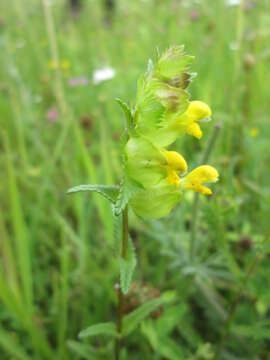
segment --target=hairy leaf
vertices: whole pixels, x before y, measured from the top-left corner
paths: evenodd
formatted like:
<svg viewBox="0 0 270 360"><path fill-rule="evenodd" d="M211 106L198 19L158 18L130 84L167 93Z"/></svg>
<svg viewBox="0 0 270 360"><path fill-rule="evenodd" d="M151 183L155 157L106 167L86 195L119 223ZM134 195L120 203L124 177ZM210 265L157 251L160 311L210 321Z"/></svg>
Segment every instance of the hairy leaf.
<svg viewBox="0 0 270 360"><path fill-rule="evenodd" d="M142 187L139 183L132 179L127 176L126 175L120 186L120 188L118 196L115 204L114 211L116 216L119 216L126 206L130 198L136 193L140 190L142 189Z"/></svg>
<svg viewBox="0 0 270 360"><path fill-rule="evenodd" d="M131 110L127 104L120 99L118 98L117 97L116 102L119 104L125 115L128 130L131 135L134 131L133 117L132 114Z"/></svg>
<svg viewBox="0 0 270 360"><path fill-rule="evenodd" d="M95 184L87 184L85 185L81 185L70 188L67 192L67 194L77 193L78 192L94 192L98 193L108 200L113 203L116 201L119 192L119 188L118 186L114 186Z"/></svg>

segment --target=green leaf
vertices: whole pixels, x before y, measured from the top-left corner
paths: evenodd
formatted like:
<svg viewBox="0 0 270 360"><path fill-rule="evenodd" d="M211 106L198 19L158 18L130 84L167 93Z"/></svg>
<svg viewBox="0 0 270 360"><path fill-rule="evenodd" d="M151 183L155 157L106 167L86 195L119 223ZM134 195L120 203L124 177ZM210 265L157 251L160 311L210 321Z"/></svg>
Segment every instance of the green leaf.
<svg viewBox="0 0 270 360"><path fill-rule="evenodd" d="M131 239L129 238L127 254L126 260L121 257L119 257L120 272L120 286L123 293L126 294L128 293L132 281L132 277L137 263L135 250Z"/></svg>
<svg viewBox="0 0 270 360"><path fill-rule="evenodd" d="M123 326L123 335L125 336L131 333L144 319L154 311L161 306L174 300L175 297L173 292L168 292L164 294L161 297L150 301L144 304L132 312L128 315L124 317Z"/></svg>
<svg viewBox="0 0 270 360"><path fill-rule="evenodd" d="M120 99L118 98L117 97L116 102L119 104L125 115L128 130L132 135L134 132L134 127L133 118L131 110L127 104Z"/></svg>
<svg viewBox="0 0 270 360"><path fill-rule="evenodd" d="M67 194L70 194L80 192L88 192L86 191L92 192L96 192L98 193L108 200L113 203L116 201L119 191L119 187L117 186L102 185L96 184L89 184L85 185L81 185L70 188L67 192Z"/></svg>
<svg viewBox="0 0 270 360"><path fill-rule="evenodd" d="M11 359L24 360L29 360L31 359L26 352L24 348L20 344L17 340L18 340L16 334L11 332L10 333L0 328L0 345L2 350L1 351L2 356L5 357L5 354L9 354Z"/></svg>
<svg viewBox="0 0 270 360"><path fill-rule="evenodd" d="M132 179L127 176L126 175L120 186L120 189L116 201L114 209L115 216L119 216L126 206L130 198L143 188L139 183Z"/></svg>
<svg viewBox="0 0 270 360"><path fill-rule="evenodd" d="M103 335L108 335L113 337L117 337L118 335L117 330L115 324L111 322L106 322L108 323L101 323L93 325L83 330L79 333L79 339L81 339L94 336Z"/></svg>
<svg viewBox="0 0 270 360"><path fill-rule="evenodd" d="M67 343L67 345L70 350L81 358L89 360L93 360L97 359L97 354L89 345L78 342L77 341L69 340Z"/></svg>
<svg viewBox="0 0 270 360"><path fill-rule="evenodd" d="M162 339L158 353L159 352L165 358L169 360L182 360L187 359L187 357L182 351L180 347L176 342L169 338Z"/></svg>

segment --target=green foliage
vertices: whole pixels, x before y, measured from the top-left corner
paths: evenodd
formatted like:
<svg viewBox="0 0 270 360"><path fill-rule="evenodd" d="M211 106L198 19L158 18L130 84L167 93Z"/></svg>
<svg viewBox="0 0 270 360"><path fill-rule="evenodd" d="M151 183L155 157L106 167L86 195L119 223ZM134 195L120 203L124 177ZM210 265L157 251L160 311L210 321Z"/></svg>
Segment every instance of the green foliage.
<svg viewBox="0 0 270 360"><path fill-rule="evenodd" d="M155 352L168 359L173 360L181 359L185 359L185 353L178 344L174 341L170 339L171 333L176 330L177 325L181 326L181 322L184 314L184 308L179 307L179 305L175 305L177 306L172 306L165 309L163 314L155 321L150 319L142 323L141 329L142 333L146 336L152 347Z"/></svg>
<svg viewBox="0 0 270 360"><path fill-rule="evenodd" d="M127 335L134 331L139 324L150 314L161 306L164 305L164 306L174 300L174 294L170 292L166 293L164 293L161 297L150 301L142 305L138 308L126 316L125 316L123 324L123 335Z"/></svg>
<svg viewBox="0 0 270 360"><path fill-rule="evenodd" d="M82 339L95 336L103 335L107 335L113 337L117 337L118 335L115 324L111 322L106 322L108 323L101 323L90 326L79 333L79 338Z"/></svg>
<svg viewBox="0 0 270 360"><path fill-rule="evenodd" d="M130 134L134 133L134 124L132 112L128 105L120 99L118 97L116 100L117 102L120 106L124 113L126 120L127 127L128 131Z"/></svg>
<svg viewBox="0 0 270 360"><path fill-rule="evenodd" d="M67 344L68 348L70 349L73 354L75 354L81 358L89 360L94 360L97 358L97 354L96 351L93 350L93 348L86 344L85 344L75 341L70 340ZM99 353L99 359L101 359L103 358Z"/></svg>
<svg viewBox="0 0 270 360"><path fill-rule="evenodd" d="M0 329L0 343L2 348L11 356L19 360L29 360L31 359L27 354L22 346L21 346L14 340L12 336L11 336L2 329Z"/></svg>

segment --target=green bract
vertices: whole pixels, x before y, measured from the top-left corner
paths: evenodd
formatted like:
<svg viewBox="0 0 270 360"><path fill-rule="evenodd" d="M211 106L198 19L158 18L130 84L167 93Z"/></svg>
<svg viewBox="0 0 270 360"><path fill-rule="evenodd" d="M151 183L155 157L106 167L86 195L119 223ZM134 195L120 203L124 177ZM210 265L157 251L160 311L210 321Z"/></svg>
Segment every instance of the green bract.
<svg viewBox="0 0 270 360"><path fill-rule="evenodd" d="M179 118L184 114L188 107L189 103L189 95L186 89L191 79L192 75L188 73L189 66L194 58L185 54L182 47L172 47L162 55L155 66L152 66L150 70L142 77L138 83L137 96L137 103L135 115L135 124L137 132L149 138L157 146L167 146L174 142L183 130L179 122Z"/></svg>
<svg viewBox="0 0 270 360"><path fill-rule="evenodd" d="M134 137L129 139L127 143L125 148L126 164L126 174L131 178L138 182L146 188L156 184L166 177L167 173L166 167L167 161L161 150L159 149L152 143L147 139L143 137Z"/></svg>
<svg viewBox="0 0 270 360"><path fill-rule="evenodd" d="M165 180L159 184L149 189L140 191L131 199L130 203L134 211L137 215L146 219L151 219L160 218L165 216L169 214L172 209L180 202L182 193L173 185L169 185Z"/></svg>

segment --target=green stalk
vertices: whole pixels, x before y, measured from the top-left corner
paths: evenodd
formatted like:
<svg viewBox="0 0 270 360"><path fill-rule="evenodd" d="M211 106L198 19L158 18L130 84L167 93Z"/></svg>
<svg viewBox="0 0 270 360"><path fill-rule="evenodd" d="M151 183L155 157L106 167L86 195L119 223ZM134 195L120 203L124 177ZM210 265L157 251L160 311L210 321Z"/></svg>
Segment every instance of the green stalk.
<svg viewBox="0 0 270 360"><path fill-rule="evenodd" d="M193 205L192 210L192 218L191 229L190 250L190 260L192 261L194 258L196 245L197 227L198 220L199 200L199 193L195 193ZM214 129L212 135L210 139L207 147L200 163L202 165L208 162L210 155L216 141L219 131L222 128L221 123L217 123L214 127Z"/></svg>
<svg viewBox="0 0 270 360"><path fill-rule="evenodd" d="M122 332L123 316L124 318L125 308L125 297L122 291L121 292L121 288L119 285L118 294L118 310L117 329L119 336L115 343L115 360L119 360L120 359L120 355L122 344L121 336ZM122 242L121 257L126 260L128 245L128 206L126 206L122 213Z"/></svg>

